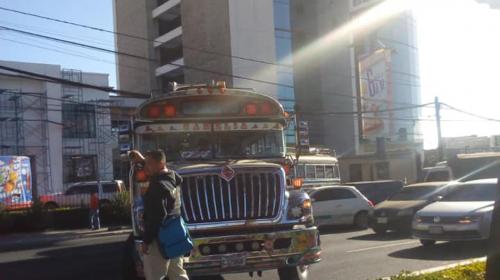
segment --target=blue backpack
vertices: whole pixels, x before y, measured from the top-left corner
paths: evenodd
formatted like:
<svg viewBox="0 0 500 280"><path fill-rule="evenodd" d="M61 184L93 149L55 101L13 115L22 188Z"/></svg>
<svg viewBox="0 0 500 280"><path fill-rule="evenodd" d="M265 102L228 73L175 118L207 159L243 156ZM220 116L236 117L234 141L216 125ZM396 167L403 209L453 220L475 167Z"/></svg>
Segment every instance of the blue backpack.
<svg viewBox="0 0 500 280"><path fill-rule="evenodd" d="M162 222L158 235L158 239L161 255L166 259L171 259L183 256L190 252L193 248L193 243L188 231L187 227L182 217L177 215L168 217Z"/></svg>

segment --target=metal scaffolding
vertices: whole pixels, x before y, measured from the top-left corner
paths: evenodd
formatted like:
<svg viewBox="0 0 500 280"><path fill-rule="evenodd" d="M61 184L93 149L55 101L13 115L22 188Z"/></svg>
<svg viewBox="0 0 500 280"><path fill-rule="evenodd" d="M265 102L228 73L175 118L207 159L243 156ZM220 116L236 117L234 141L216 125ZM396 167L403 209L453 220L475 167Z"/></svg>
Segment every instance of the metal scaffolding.
<svg viewBox="0 0 500 280"><path fill-rule="evenodd" d="M52 191L52 180L50 166L50 150L48 128L48 111L45 92L39 93L28 92L23 92L19 90L4 89L0 89L0 155L22 155L30 157L32 171L33 177L32 178L35 194L37 191L46 193Z"/></svg>

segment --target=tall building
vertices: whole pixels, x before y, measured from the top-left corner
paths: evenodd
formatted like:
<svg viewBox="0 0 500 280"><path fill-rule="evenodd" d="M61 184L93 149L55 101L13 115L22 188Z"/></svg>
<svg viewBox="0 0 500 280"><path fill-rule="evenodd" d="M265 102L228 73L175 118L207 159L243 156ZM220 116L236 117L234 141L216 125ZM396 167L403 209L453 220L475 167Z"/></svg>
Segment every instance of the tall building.
<svg viewBox="0 0 500 280"><path fill-rule="evenodd" d="M62 192L68 184L79 181L104 180L113 180L112 147L116 145L116 140L112 133L108 92L52 83L37 79L25 78L14 72L0 70L2 74L0 78L0 155L21 155L30 157L33 185L40 194ZM63 69L58 65L27 63L8 61L0 61L0 65L73 81L108 88L108 75Z"/></svg>
<svg viewBox="0 0 500 280"><path fill-rule="evenodd" d="M390 111L399 107L410 107L420 103L420 91L418 73L418 50L416 46L416 27L411 13L405 12L358 29L352 29L345 33L345 26L382 1L374 0L369 1L347 0L320 0L306 3L299 0L291 0L291 14L294 54L294 80L296 101L300 108L300 118L309 122L309 136L311 145L320 145L335 149L339 155L350 155L373 153L383 144L388 150L421 146L420 128L418 123L419 109Z"/></svg>
<svg viewBox="0 0 500 280"><path fill-rule="evenodd" d="M282 85L277 87L277 96L287 112L294 113L295 109L295 95L293 85L293 64L292 37L290 15L290 0L273 0L275 38L277 66L277 82ZM286 133L286 138L287 144L292 145L296 143L295 124L291 123Z"/></svg>
<svg viewBox="0 0 500 280"><path fill-rule="evenodd" d="M114 0L115 31L129 36L116 35L117 51L143 57L139 59L131 56L117 55L118 85L120 89L148 94L165 90L171 81L182 83L206 83L211 80L225 80L228 86L252 88L273 96L278 97L276 61L275 26L272 1L213 0L209 1L189 0Z"/></svg>

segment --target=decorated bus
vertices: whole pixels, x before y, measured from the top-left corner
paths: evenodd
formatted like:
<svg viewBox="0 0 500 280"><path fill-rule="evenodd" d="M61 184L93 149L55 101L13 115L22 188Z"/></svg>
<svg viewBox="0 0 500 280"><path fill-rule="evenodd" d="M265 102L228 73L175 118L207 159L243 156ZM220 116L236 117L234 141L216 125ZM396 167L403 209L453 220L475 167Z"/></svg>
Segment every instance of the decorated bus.
<svg viewBox="0 0 500 280"><path fill-rule="evenodd" d="M185 259L184 265L190 275L215 275L244 272L261 274L265 270L277 269L280 279L307 279L309 265L320 261L319 233L314 224L309 197L304 192L287 188L287 175L285 170L291 170L287 161L283 132L287 124L287 116L280 103L268 96L246 89L227 89L222 81L212 86L208 85L174 86L173 91L150 99L140 106L134 124L134 149L144 152L155 149L164 149L169 167L175 170L183 177L182 189L182 214L194 240L194 248ZM133 235L129 240L131 247L129 259L135 269L127 268L140 277L142 273L141 257L137 249L142 241L142 196L148 186L148 179L143 169L143 159L132 153L131 159L130 185L132 209Z"/></svg>

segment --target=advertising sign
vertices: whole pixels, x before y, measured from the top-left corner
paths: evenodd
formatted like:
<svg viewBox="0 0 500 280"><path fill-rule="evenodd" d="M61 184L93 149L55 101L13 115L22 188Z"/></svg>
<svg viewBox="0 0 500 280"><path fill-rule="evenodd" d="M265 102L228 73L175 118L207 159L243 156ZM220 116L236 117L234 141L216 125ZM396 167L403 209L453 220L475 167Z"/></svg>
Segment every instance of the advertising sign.
<svg viewBox="0 0 500 280"><path fill-rule="evenodd" d="M30 206L32 202L32 189L31 174L30 161L28 157L18 156L0 156L0 203L10 209L21 208Z"/></svg>
<svg viewBox="0 0 500 280"><path fill-rule="evenodd" d="M391 50L381 49L359 60L360 89L362 109L362 133L366 140L374 140L378 137L391 137L393 128L393 114L389 111L392 107L392 89L390 85L391 81L390 68L390 60Z"/></svg>

